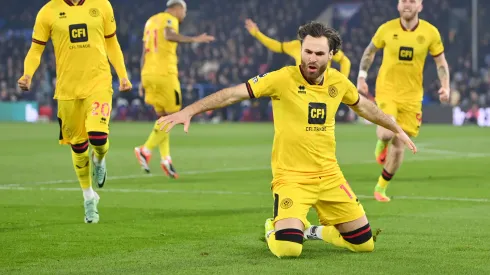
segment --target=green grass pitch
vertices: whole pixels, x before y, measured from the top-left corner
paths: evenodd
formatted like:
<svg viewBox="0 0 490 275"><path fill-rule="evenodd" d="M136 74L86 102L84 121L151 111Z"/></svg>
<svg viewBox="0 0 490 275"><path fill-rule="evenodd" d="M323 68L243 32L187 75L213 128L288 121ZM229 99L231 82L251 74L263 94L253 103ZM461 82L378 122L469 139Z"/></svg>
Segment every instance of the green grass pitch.
<svg viewBox="0 0 490 275"><path fill-rule="evenodd" d="M357 254L318 241L305 243L302 256L297 259L277 259L270 253L262 240L264 220L272 215L270 156L273 133L273 124L246 124L192 125L189 134L184 134L180 125L172 132L171 151L175 165L182 178L174 181L163 176L158 164L158 151L153 155L151 176L143 175L133 153L133 148L143 143L152 127L150 123L114 123L111 127L111 147L108 157L109 180L104 188L97 191L101 197L99 211L101 219L99 224L89 225L83 223L83 198L72 167L69 147L57 145L58 126L54 124L0 124L0 174L0 274L351 274L485 274L490 272L490 148L489 129L427 125L423 125L420 137L415 140L421 152L412 156L407 150L406 161L396 175L388 192L394 199L386 205L374 201L372 193L381 169L374 161L375 127L366 125L337 125L337 156L346 177L363 204L373 229L379 228L383 230L376 243L375 253ZM309 216L310 221L317 221L313 210Z"/></svg>

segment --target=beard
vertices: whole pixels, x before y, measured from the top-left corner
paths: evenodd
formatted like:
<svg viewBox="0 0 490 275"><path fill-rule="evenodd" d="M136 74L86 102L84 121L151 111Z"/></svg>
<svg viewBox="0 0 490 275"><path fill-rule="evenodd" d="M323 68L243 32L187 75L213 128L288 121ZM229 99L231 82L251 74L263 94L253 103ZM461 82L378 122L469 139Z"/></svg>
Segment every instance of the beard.
<svg viewBox="0 0 490 275"><path fill-rule="evenodd" d="M308 82L313 83L315 83L318 78L323 75L326 70L327 66L327 64L320 66L317 64L306 64L303 60L301 63L301 67L303 74Z"/></svg>
<svg viewBox="0 0 490 275"><path fill-rule="evenodd" d="M408 12L401 11L400 13L400 17L407 21L411 21L412 20L417 16L418 12L414 11Z"/></svg>

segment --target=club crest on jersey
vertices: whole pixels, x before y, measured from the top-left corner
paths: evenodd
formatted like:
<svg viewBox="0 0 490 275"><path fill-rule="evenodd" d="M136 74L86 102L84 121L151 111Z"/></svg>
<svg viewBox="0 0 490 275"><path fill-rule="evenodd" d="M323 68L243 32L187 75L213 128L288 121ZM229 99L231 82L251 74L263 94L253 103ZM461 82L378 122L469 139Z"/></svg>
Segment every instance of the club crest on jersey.
<svg viewBox="0 0 490 275"><path fill-rule="evenodd" d="M411 47L409 47L401 46L399 50L399 60L404 61L412 61L413 59L414 53L414 49Z"/></svg>
<svg viewBox="0 0 490 275"><path fill-rule="evenodd" d="M96 8L92 8L89 10L89 14L93 17L96 17L100 15L100 13L98 9Z"/></svg>
<svg viewBox="0 0 490 275"><path fill-rule="evenodd" d="M282 209L287 209L291 207L292 207L293 203L293 201L289 198L285 198L281 201L280 205Z"/></svg>
<svg viewBox="0 0 490 275"><path fill-rule="evenodd" d="M329 86L328 89L328 94L331 96L329 97L335 98L338 94L338 90L335 86L331 85L333 86Z"/></svg>
<svg viewBox="0 0 490 275"><path fill-rule="evenodd" d="M416 41L420 44L423 44L425 41L426 40L424 36L420 35L416 37Z"/></svg>

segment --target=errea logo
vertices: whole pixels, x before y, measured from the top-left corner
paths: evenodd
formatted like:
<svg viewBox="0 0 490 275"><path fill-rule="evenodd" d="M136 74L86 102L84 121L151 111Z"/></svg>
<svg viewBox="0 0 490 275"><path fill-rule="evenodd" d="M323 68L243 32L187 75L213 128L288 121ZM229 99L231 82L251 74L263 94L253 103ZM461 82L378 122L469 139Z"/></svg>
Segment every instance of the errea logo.
<svg viewBox="0 0 490 275"><path fill-rule="evenodd" d="M301 94L306 94L306 91L305 86L301 85L299 86L298 87L298 93Z"/></svg>

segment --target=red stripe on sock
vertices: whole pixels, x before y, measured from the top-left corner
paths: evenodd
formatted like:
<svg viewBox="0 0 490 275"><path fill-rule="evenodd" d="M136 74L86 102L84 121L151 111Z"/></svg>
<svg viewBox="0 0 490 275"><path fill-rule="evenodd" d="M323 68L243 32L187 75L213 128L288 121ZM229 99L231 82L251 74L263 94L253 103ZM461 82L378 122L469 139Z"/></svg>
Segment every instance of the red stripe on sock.
<svg viewBox="0 0 490 275"><path fill-rule="evenodd" d="M77 149L84 149L88 147L88 143L84 143L84 144L78 146L76 145L72 145L72 148Z"/></svg>
<svg viewBox="0 0 490 275"><path fill-rule="evenodd" d="M368 228L355 234L348 236L343 236L344 239L349 239L357 237L370 231L371 229L369 226Z"/></svg>
<svg viewBox="0 0 490 275"><path fill-rule="evenodd" d="M382 173L384 176L391 179L393 175L384 170L383 169Z"/></svg>
<svg viewBox="0 0 490 275"><path fill-rule="evenodd" d="M99 136L89 136L89 139L96 139L94 140L103 139L107 139L108 135L103 135Z"/></svg>

